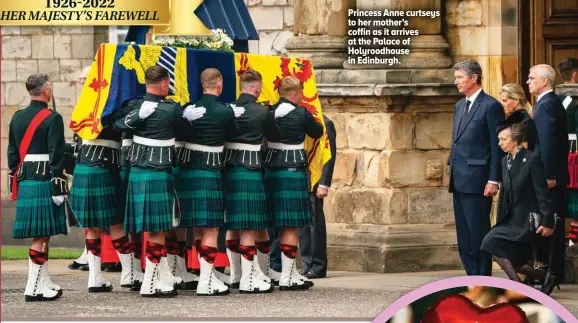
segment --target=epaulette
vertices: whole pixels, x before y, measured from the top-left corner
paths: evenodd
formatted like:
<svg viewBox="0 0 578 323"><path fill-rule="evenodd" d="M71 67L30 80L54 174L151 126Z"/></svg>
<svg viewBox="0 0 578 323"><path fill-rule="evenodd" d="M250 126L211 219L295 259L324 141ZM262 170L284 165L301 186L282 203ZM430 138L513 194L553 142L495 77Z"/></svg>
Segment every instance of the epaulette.
<svg viewBox="0 0 578 323"><path fill-rule="evenodd" d="M166 98L162 100L161 99L161 103L167 103L174 104L178 104L178 102L174 101L176 100Z"/></svg>

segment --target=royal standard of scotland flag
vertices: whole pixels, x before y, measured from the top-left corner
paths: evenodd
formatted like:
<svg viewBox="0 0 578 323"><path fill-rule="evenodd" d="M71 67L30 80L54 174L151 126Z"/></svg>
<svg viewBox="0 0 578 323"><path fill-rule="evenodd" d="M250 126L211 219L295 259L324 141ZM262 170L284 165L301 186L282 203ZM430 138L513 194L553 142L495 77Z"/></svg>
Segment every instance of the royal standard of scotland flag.
<svg viewBox="0 0 578 323"><path fill-rule="evenodd" d="M279 101L277 89L280 79L287 76L296 76L304 83L304 97L300 105L305 107L323 122L321 106L317 93L314 70L310 61L305 59L192 49L149 45L103 44L99 47L71 119L70 128L83 139L96 139L102 129L99 118L113 113L118 110L123 101L145 94L145 71L150 67L158 64L166 68L171 77L169 98L183 105L193 103L201 97L202 93L200 74L205 68L217 68L223 76L223 92L219 99L223 103L231 103L240 95L239 78L243 71L250 69L258 70L263 76L263 86L262 93L258 100L272 105ZM308 137L305 144L307 150L312 188L321 176L323 166L331 157L328 139L325 133L320 139L314 140Z"/></svg>

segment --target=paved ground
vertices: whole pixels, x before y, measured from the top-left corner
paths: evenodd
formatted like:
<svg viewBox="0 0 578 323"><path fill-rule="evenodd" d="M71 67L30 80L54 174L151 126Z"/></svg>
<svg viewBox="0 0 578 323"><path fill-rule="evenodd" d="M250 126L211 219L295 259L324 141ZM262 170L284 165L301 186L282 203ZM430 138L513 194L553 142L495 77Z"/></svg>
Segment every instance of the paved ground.
<svg viewBox="0 0 578 323"><path fill-rule="evenodd" d="M390 274L376 274L341 272L331 272L328 278L315 281L315 287L305 292L275 292L263 295L240 295L236 292L224 297L198 297L192 292L180 292L178 297L171 299L144 299L136 293L127 292L118 285L119 273L104 273L106 277L115 285L114 293L98 294L87 294L87 272L72 271L67 269L68 260L51 260L50 269L52 280L64 289L64 294L59 301L42 303L31 312L32 303L25 303L23 293L27 277L27 261L2 261L2 320L29 319L98 318L114 317L135 318L139 317L192 318L218 317L231 319L264 318L336 318L371 321L391 303L409 291L432 281L462 275L460 271ZM555 291L552 296L573 313L578 316L578 285L563 285L561 292ZM497 272L496 276L503 276Z"/></svg>

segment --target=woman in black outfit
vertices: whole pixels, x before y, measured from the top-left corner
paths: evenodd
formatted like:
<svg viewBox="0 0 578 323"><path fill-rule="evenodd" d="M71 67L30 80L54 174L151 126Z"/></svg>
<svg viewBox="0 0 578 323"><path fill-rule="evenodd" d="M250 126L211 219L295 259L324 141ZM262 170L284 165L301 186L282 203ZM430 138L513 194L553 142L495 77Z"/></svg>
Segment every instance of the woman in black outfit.
<svg viewBox="0 0 578 323"><path fill-rule="evenodd" d="M514 112L522 114L524 123L526 127L525 136L522 142L523 147L530 151L535 152L538 147L538 141L537 130L534 121L531 116L532 107L525 97L524 91L520 85L512 83L503 86L500 91L500 101L502 104L506 117L509 117Z"/></svg>
<svg viewBox="0 0 578 323"><path fill-rule="evenodd" d="M506 120L499 124L497 129L500 148L508 154L502 159L502 177L498 208L497 223L486 236L483 241L481 249L491 254L496 262L501 266L511 280L521 282L518 272L544 281L542 288L542 292L550 294L554 286L555 276L550 276L546 282L546 275L544 271L536 270L529 262L533 257L532 253L533 247L532 242L536 234L546 237L551 235L554 225L554 217L550 207L550 199L546 180L545 169L539 156L524 148L522 144L525 134L524 115L519 110L512 113ZM529 219L532 212L541 215L541 221L537 230L533 229Z"/></svg>

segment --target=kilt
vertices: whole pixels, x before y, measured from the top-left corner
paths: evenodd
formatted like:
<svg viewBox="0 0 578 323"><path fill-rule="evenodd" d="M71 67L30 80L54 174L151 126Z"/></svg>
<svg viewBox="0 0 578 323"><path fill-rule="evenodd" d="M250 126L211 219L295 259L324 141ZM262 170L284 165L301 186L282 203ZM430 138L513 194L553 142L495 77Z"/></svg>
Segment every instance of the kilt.
<svg viewBox="0 0 578 323"><path fill-rule="evenodd" d="M13 231L13 237L17 239L21 239L51 236L68 233L65 212L65 203L57 207L53 202L52 197L52 186L50 180L24 180L18 183L18 198L16 204L16 213Z"/></svg>
<svg viewBox="0 0 578 323"><path fill-rule="evenodd" d="M221 227L224 223L224 209L223 180L221 171L213 171L198 169L180 169L177 184L177 192L180 204L182 217L179 227L183 228L198 227Z"/></svg>
<svg viewBox="0 0 578 323"><path fill-rule="evenodd" d="M130 166L122 166L120 170L120 177L126 191L126 187L128 183L128 181L130 170Z"/></svg>
<svg viewBox="0 0 578 323"><path fill-rule="evenodd" d="M273 227L306 227L312 225L312 213L308 188L308 180L306 170L296 170L282 169L280 170L267 170L265 178L265 186L267 194L268 211Z"/></svg>
<svg viewBox="0 0 578 323"><path fill-rule="evenodd" d="M70 193L70 204L73 211L78 220L80 226L84 228L97 227L107 230L112 225L123 223L122 203L119 199L121 189L119 183L114 177L119 175L105 168L93 167L82 164L76 165L72 187Z"/></svg>
<svg viewBox="0 0 578 323"><path fill-rule="evenodd" d="M126 203L126 210L124 231L129 233L152 232L164 232L173 229L173 213L176 200L176 195L174 189L174 179L171 171L161 170L139 167L131 167L127 190Z"/></svg>
<svg viewBox="0 0 578 323"><path fill-rule="evenodd" d="M568 203L568 218L573 219L578 219L578 189L567 189Z"/></svg>
<svg viewBox="0 0 578 323"><path fill-rule="evenodd" d="M262 173L260 169L256 170L251 170L241 167L234 167L226 170L224 178L225 196L226 207L225 226L227 230L262 230L269 228L269 222L267 212L267 204Z"/></svg>

